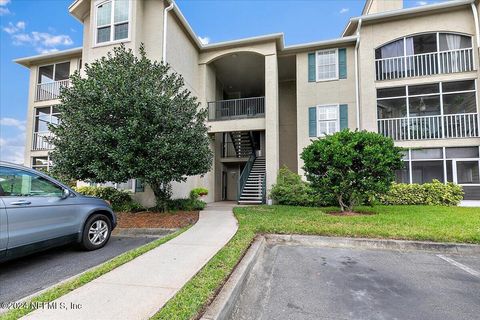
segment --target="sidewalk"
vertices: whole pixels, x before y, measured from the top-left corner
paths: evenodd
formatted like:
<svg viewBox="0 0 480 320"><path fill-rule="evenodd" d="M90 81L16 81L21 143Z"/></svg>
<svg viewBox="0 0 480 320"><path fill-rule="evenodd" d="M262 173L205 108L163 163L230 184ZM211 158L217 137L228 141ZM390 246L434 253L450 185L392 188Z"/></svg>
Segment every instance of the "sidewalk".
<svg viewBox="0 0 480 320"><path fill-rule="evenodd" d="M63 296L51 303L52 309L38 309L21 319L94 319L98 320L121 319L147 319L154 314L230 240L237 230L237 224L232 211L234 203L221 202L209 204L205 210L200 212L199 221L187 231L168 242L121 266L83 286ZM72 309L72 304L79 305L80 309Z"/></svg>

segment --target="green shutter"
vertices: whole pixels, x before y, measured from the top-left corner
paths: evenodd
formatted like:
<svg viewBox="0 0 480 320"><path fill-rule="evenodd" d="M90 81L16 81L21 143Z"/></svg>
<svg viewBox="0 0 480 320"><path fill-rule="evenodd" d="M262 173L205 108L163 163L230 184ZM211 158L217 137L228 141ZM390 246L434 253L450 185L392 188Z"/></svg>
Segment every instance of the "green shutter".
<svg viewBox="0 0 480 320"><path fill-rule="evenodd" d="M317 130L316 111L316 107L309 107L309 137L317 137Z"/></svg>
<svg viewBox="0 0 480 320"><path fill-rule="evenodd" d="M339 106L340 120L340 130L342 130L348 128L348 105L346 104L342 104Z"/></svg>
<svg viewBox="0 0 480 320"><path fill-rule="evenodd" d="M315 74L316 66L315 57L315 53L308 53L308 81L311 82L315 82L316 80L316 72Z"/></svg>
<svg viewBox="0 0 480 320"><path fill-rule="evenodd" d="M346 48L342 48L338 49L338 58L339 74L339 78L342 79L346 79L347 77L347 63Z"/></svg>
<svg viewBox="0 0 480 320"><path fill-rule="evenodd" d="M141 179L136 179L135 186L135 192L142 192L146 191L144 189L144 184Z"/></svg>

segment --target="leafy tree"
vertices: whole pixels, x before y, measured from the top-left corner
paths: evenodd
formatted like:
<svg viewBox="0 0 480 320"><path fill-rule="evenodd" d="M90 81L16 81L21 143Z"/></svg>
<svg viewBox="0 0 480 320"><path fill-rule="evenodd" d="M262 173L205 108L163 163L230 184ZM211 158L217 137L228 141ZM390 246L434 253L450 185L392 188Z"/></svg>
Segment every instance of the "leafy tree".
<svg viewBox="0 0 480 320"><path fill-rule="evenodd" d="M56 172L74 179L98 182L122 182L132 178L139 178L151 186L156 198L158 208L165 209L171 196L171 181L184 182L188 176L204 174L210 170L212 159L206 123L207 110L201 108L199 103L184 86L183 78L171 70L169 65L149 60L142 44L137 57L122 45L100 59L85 67L85 76L81 77L78 72L71 76L71 86L62 90L59 108L61 115L61 123L50 128L55 136L52 141L56 145L52 155Z"/></svg>
<svg viewBox="0 0 480 320"><path fill-rule="evenodd" d="M383 194L387 192L395 177L394 170L402 168L402 149L394 146L393 140L373 132L361 131L351 131L347 129L326 137L315 140L303 150L301 157L303 161L307 179L311 182L313 188L321 194L334 194L342 211L352 211L354 206L360 204L371 196Z"/></svg>

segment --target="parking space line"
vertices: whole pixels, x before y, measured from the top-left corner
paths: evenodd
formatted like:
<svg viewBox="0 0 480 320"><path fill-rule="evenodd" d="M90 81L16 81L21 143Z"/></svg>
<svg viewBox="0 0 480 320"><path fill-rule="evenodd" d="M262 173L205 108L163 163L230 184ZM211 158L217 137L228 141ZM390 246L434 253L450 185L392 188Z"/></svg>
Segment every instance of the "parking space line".
<svg viewBox="0 0 480 320"><path fill-rule="evenodd" d="M437 258L438 257L459 268L463 270L476 277L480 278L480 272L477 271L469 267L450 258L440 254L437 254Z"/></svg>

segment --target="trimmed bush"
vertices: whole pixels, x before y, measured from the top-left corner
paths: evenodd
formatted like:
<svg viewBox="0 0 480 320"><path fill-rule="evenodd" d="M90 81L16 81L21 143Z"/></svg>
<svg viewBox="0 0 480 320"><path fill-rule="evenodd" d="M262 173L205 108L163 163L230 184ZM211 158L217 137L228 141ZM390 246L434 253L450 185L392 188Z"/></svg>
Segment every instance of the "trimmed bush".
<svg viewBox="0 0 480 320"><path fill-rule="evenodd" d="M169 211L200 211L204 209L206 205L207 204L203 201L196 199L171 199L173 200L169 200L167 206Z"/></svg>
<svg viewBox="0 0 480 320"><path fill-rule="evenodd" d="M195 188L191 190L190 195L190 199L194 200L197 199L202 196L208 195L208 189L199 187L201 188Z"/></svg>
<svg viewBox="0 0 480 320"><path fill-rule="evenodd" d="M393 183L388 193L379 197L381 203L389 205L430 205L453 206L458 205L463 198L464 193L462 187L453 183L444 184L437 180L433 180L433 183L417 184L402 184Z"/></svg>
<svg viewBox="0 0 480 320"><path fill-rule="evenodd" d="M283 205L304 206L323 206L332 204L334 198L327 196L322 196L314 192L309 183L303 181L299 175L291 171L287 167L283 167L279 171L277 179L277 183L273 185L269 196L278 203Z"/></svg>
<svg viewBox="0 0 480 320"><path fill-rule="evenodd" d="M135 212L142 211L143 207L132 199L130 193L126 191L116 189L112 187L90 186L75 187L74 190L84 195L97 197L110 202L112 208L116 211L133 211Z"/></svg>

